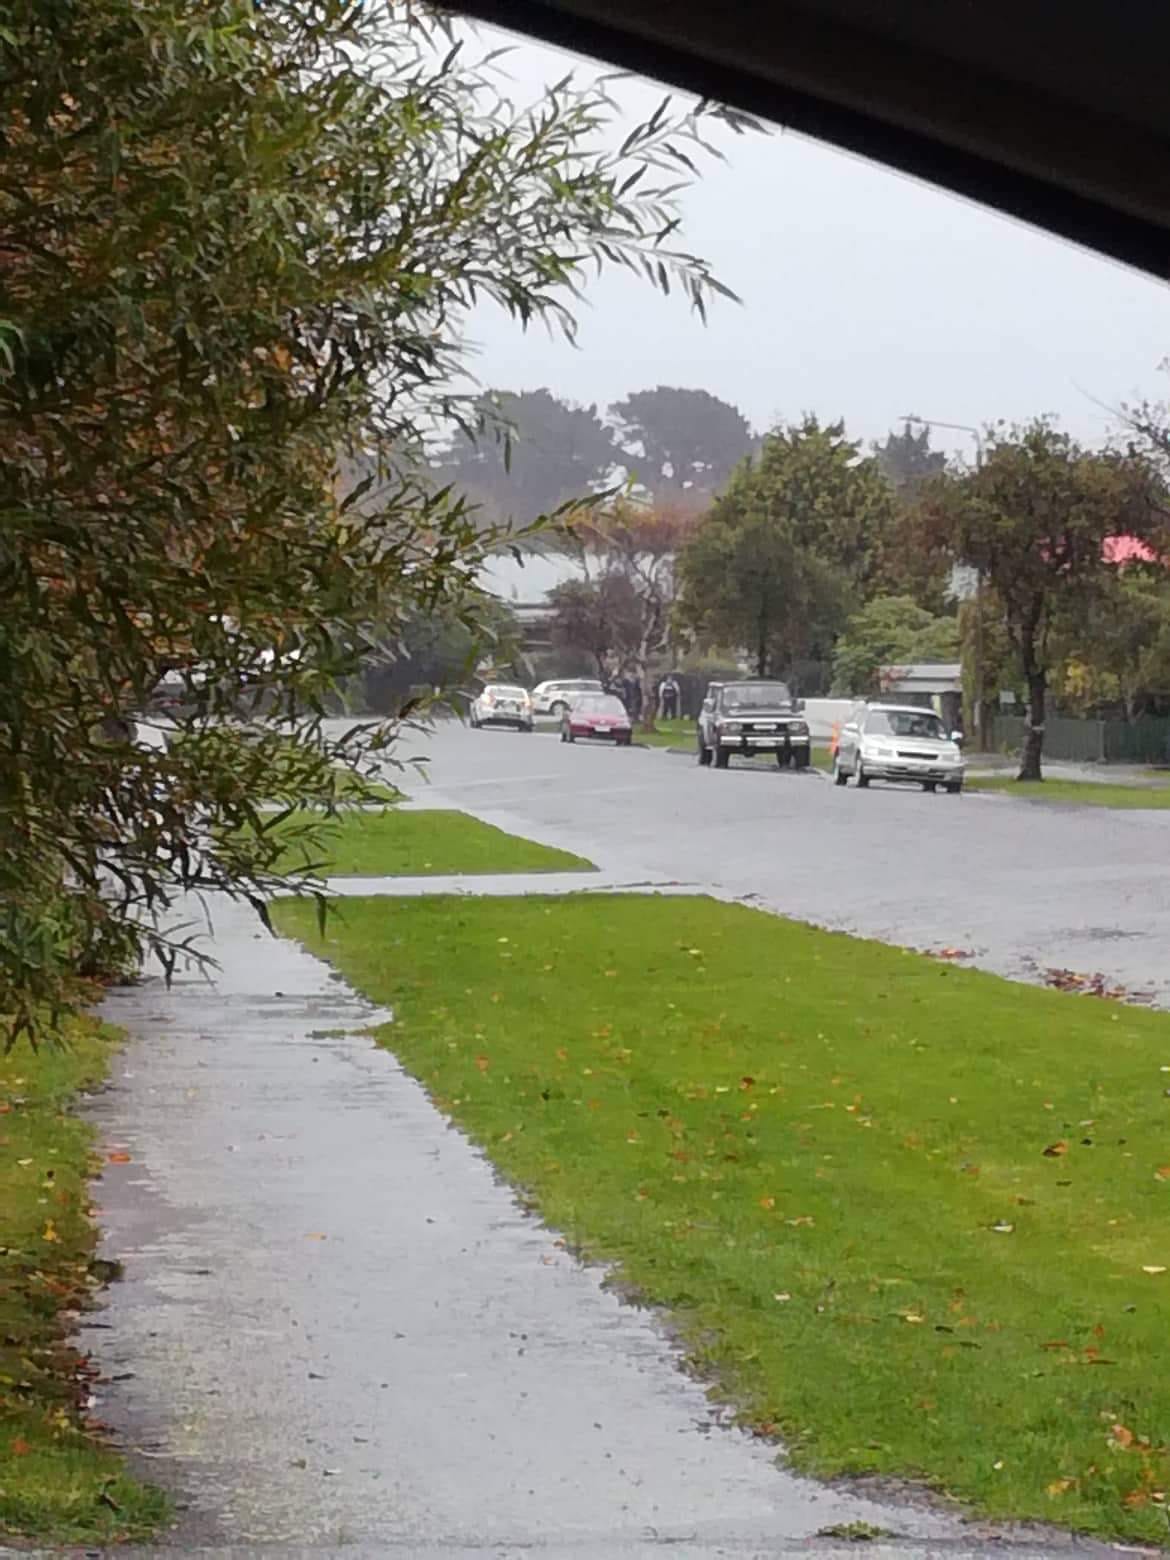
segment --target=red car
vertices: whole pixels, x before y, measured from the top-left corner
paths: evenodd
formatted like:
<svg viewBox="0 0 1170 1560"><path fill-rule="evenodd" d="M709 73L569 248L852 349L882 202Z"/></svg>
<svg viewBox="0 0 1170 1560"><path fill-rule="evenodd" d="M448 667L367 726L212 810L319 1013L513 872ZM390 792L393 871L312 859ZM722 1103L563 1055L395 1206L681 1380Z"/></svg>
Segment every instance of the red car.
<svg viewBox="0 0 1170 1560"><path fill-rule="evenodd" d="M620 745L630 745L632 740L632 726L625 707L617 697L603 694L587 694L576 697L562 717L561 728L561 742L573 742L579 737L611 740Z"/></svg>

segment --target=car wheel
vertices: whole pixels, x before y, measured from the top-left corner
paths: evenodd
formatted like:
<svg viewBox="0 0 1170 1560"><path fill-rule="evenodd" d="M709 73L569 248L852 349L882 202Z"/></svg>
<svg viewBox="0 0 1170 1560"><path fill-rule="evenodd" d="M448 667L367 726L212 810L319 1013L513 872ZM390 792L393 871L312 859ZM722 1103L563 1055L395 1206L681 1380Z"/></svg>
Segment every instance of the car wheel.
<svg viewBox="0 0 1170 1560"><path fill-rule="evenodd" d="M836 785L842 787L847 786L849 775L842 767L839 754L835 754L833 760L833 778Z"/></svg>
<svg viewBox="0 0 1170 1560"><path fill-rule="evenodd" d="M870 778L865 772L860 755L857 756L854 772L856 783L859 788L868 788L870 782Z"/></svg>
<svg viewBox="0 0 1170 1560"><path fill-rule="evenodd" d="M790 762L791 754L782 749L776 752L776 760L779 768L786 768Z"/></svg>
<svg viewBox="0 0 1170 1560"><path fill-rule="evenodd" d="M715 749L714 762L716 767L720 769L727 769L729 766L731 754L730 748L718 747Z"/></svg>
<svg viewBox="0 0 1170 1560"><path fill-rule="evenodd" d="M962 788L962 781L957 782L947 782L945 788L948 794L955 795L961 794Z"/></svg>
<svg viewBox="0 0 1170 1560"><path fill-rule="evenodd" d="M937 788L935 781L926 781L922 783L924 791L928 793L935 793Z"/></svg>
<svg viewBox="0 0 1170 1560"><path fill-rule="evenodd" d="M798 771L807 770L810 766L810 752L806 749L798 749L793 752L792 759L793 767Z"/></svg>

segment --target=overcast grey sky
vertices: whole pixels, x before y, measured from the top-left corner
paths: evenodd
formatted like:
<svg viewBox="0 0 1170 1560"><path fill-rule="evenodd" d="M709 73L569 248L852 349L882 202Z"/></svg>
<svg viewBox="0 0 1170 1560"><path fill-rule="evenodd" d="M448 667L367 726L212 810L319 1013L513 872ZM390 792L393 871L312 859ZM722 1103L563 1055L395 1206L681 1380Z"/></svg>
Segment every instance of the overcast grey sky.
<svg viewBox="0 0 1170 1560"><path fill-rule="evenodd" d="M704 388L737 404L759 430L808 410L828 419L843 415L853 437L880 438L905 412L965 424L1053 413L1070 432L1095 443L1109 432L1108 404L1170 393L1170 381L1157 367L1170 350L1170 293L1164 285L1028 227L823 145L779 130L766 137L720 138L728 163L708 163L701 183L685 196L684 244L713 261L717 275L743 298L740 306L717 300L705 329L678 297L663 298L629 276L612 274L590 283L577 349L485 310L472 320L476 375L486 385L517 390L546 386L564 398L603 406L629 391L661 383ZM565 54L523 42L505 64L518 99L563 76ZM622 89L639 118L662 94ZM484 46L517 41L484 27L478 33ZM936 443L962 450L963 436L936 434Z"/></svg>

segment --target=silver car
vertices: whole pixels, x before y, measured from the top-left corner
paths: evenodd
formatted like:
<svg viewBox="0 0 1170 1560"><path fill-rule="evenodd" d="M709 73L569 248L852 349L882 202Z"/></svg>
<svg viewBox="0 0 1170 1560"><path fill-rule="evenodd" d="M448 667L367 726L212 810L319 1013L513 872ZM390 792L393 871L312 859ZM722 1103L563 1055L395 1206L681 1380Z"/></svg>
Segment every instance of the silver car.
<svg viewBox="0 0 1170 1560"><path fill-rule="evenodd" d="M957 732L948 732L939 717L926 707L871 704L856 710L840 731L833 769L836 785L845 786L852 777L860 788L868 786L871 780L914 783L933 793L940 785L954 795L962 790L965 768Z"/></svg>

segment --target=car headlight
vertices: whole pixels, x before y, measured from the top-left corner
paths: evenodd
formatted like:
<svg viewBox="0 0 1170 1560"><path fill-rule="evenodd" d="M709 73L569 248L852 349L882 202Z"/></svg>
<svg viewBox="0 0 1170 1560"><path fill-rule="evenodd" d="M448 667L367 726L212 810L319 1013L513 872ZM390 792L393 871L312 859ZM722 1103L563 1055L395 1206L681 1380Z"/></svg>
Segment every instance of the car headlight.
<svg viewBox="0 0 1170 1560"><path fill-rule="evenodd" d="M808 725L804 722L792 722L789 727L790 733L794 736L807 736L809 731Z"/></svg>
<svg viewBox="0 0 1170 1560"><path fill-rule="evenodd" d="M865 745L863 748L863 756L870 759L879 758L890 758L896 755L893 748L874 744L876 745Z"/></svg>
<svg viewBox="0 0 1170 1560"><path fill-rule="evenodd" d="M729 733L736 733L740 731L741 727L741 723L736 721L728 721L720 724L719 730Z"/></svg>

